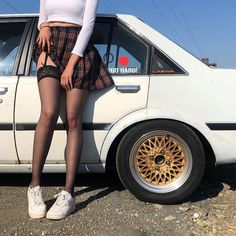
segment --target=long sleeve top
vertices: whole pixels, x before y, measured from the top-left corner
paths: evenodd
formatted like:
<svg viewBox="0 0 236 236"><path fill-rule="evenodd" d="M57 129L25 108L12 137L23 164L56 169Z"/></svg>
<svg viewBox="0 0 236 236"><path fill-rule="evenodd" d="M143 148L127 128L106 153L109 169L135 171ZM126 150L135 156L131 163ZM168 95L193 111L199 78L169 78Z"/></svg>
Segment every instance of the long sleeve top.
<svg viewBox="0 0 236 236"><path fill-rule="evenodd" d="M40 12L38 25L38 29L40 29L40 25L44 22L60 21L61 22L73 23L81 25L82 27L74 47L71 53L76 54L83 58L83 54L86 48L94 28L95 21L98 4L98 0L57 0L40 0Z"/></svg>

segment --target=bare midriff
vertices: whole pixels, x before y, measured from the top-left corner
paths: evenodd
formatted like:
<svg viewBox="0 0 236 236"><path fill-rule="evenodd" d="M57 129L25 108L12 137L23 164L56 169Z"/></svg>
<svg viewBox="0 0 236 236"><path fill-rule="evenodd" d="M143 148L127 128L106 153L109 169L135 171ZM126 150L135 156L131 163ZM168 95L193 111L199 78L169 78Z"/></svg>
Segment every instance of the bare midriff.
<svg viewBox="0 0 236 236"><path fill-rule="evenodd" d="M81 27L81 25L73 23L63 22L56 21L54 22L48 22L48 24L50 27L55 26L59 26L68 27L66 26L71 27Z"/></svg>

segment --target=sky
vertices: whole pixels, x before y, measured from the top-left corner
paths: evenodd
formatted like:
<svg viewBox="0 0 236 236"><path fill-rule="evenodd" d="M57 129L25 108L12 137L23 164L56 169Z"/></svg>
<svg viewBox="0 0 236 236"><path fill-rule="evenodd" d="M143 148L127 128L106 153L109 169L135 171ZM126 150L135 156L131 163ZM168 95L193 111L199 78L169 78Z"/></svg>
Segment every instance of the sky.
<svg viewBox="0 0 236 236"><path fill-rule="evenodd" d="M218 67L223 68L232 68L236 69L236 10L236 0L150 0L100 0L98 13L109 13L113 14L120 13L135 15L154 28L199 58L209 57L211 63L217 63ZM0 0L0 14L5 13L35 13L39 12L39 0Z"/></svg>

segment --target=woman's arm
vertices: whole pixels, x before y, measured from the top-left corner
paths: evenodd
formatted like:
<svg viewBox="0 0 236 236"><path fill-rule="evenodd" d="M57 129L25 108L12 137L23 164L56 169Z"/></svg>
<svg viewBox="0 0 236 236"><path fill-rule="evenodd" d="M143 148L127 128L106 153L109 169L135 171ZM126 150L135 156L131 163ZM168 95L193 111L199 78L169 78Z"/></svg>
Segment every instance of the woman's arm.
<svg viewBox="0 0 236 236"><path fill-rule="evenodd" d="M75 45L73 51L72 49L72 53L77 55L81 57L83 57L83 54L86 48L91 36L93 32L96 17L96 13L98 5L98 0L86 0L85 11L84 10L83 23L82 28L79 34Z"/></svg>
<svg viewBox="0 0 236 236"><path fill-rule="evenodd" d="M45 23L46 24L47 24L47 20L48 18L46 12L46 8L45 3L46 5L46 0L40 0L40 10L39 15L38 28L40 31L41 23L43 27Z"/></svg>
<svg viewBox="0 0 236 236"><path fill-rule="evenodd" d="M63 73L61 77L61 84L64 89L69 90L73 88L72 81L72 76L74 72L74 68L75 66L78 62L81 57L83 57L83 54L86 48L92 34L95 22L96 17L96 13L98 4L98 0L86 0L85 10L84 12L82 29L81 30L76 41L74 48L71 53L71 56Z"/></svg>
<svg viewBox="0 0 236 236"><path fill-rule="evenodd" d="M51 43L52 45L51 38L51 31L49 26L47 22L48 16L47 18L46 12L46 8L45 3L46 5L46 0L40 0L40 12L38 24L38 28L40 32L39 33L37 40L36 40L40 48L44 51L46 50L50 52L51 48Z"/></svg>

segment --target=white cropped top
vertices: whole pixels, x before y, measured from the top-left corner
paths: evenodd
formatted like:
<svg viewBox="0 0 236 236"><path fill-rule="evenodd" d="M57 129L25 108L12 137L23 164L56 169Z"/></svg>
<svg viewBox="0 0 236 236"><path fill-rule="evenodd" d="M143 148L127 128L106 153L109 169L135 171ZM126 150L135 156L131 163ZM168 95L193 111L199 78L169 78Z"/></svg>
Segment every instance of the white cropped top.
<svg viewBox="0 0 236 236"><path fill-rule="evenodd" d="M98 3L98 0L57 0L40 0L40 12L38 25L38 29L40 29L40 25L44 22L60 21L61 22L75 23L83 26L79 34L75 45L71 53L76 54L83 58L83 54L86 47L93 31Z"/></svg>

